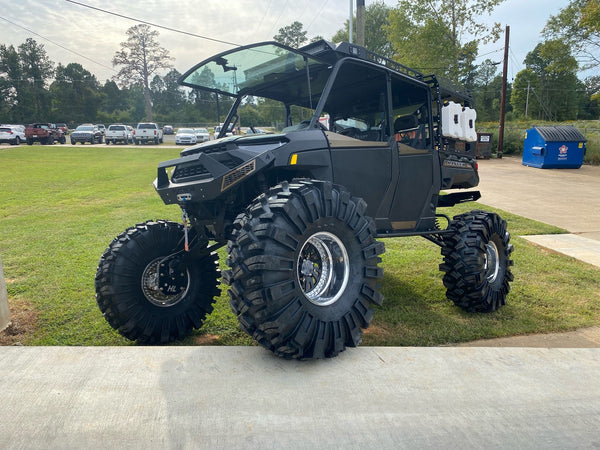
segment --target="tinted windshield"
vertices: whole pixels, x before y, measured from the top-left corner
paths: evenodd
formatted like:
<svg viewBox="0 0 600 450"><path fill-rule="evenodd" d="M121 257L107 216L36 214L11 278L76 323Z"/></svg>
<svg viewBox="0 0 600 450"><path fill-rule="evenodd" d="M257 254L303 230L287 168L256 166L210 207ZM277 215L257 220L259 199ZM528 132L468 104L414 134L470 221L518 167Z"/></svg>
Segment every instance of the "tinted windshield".
<svg viewBox="0 0 600 450"><path fill-rule="evenodd" d="M184 129L179 129L177 132L177 134L193 134L194 132L194 130L186 128L182 128Z"/></svg>
<svg viewBox="0 0 600 450"><path fill-rule="evenodd" d="M93 131L93 127L91 126L78 126L76 130L77 131Z"/></svg>
<svg viewBox="0 0 600 450"><path fill-rule="evenodd" d="M125 130L125 126L121 125L116 125L112 126L109 126L109 130L114 131L123 131Z"/></svg>
<svg viewBox="0 0 600 450"><path fill-rule="evenodd" d="M272 44L260 44L255 46L221 54L199 64L182 76L180 83L198 89L217 91L230 96L236 96L242 91L250 91L257 90L264 85L271 87L276 83L293 79L307 79L306 69L307 63L311 72L314 68L327 66L324 63L285 48Z"/></svg>

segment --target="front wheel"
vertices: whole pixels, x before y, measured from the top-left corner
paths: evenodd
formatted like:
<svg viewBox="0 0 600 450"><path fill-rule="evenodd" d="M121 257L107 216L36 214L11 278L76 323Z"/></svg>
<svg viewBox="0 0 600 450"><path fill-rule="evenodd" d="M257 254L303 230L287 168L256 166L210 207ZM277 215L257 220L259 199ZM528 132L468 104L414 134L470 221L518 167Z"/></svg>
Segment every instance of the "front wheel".
<svg viewBox="0 0 600 450"><path fill-rule="evenodd" d="M454 233L445 238L442 253L445 262L439 266L444 273L443 281L447 291L447 297L464 310L472 312L491 312L506 304L506 297L510 289L510 282L514 279L510 268L514 264L510 257L513 249L505 221L496 214L483 211L473 211L454 217L449 227Z"/></svg>
<svg viewBox="0 0 600 450"><path fill-rule="evenodd" d="M183 268L175 254L184 248L184 234L182 225L168 221L150 221L133 226L115 238L100 259L95 280L96 297L98 305L108 323L122 335L131 340L136 340L140 343L165 343L186 337L193 329L200 328L205 318L213 309L214 298L219 295L218 280L220 275L217 265L218 256L214 252L190 261ZM196 237L192 229L190 233L191 243Z"/></svg>
<svg viewBox="0 0 600 450"><path fill-rule="evenodd" d="M336 356L348 346L358 346L362 340L362 328L368 328L373 316L372 305L383 303L377 283L384 273L378 266L385 246L375 240L376 231L373 220L365 215L366 203L361 199L353 197L344 189L327 182L296 180L291 183L284 182L262 195L239 216L227 248L229 253L228 263L231 269L224 274L224 279L229 285L230 304L239 321L241 327L266 348L285 358L320 358Z"/></svg>

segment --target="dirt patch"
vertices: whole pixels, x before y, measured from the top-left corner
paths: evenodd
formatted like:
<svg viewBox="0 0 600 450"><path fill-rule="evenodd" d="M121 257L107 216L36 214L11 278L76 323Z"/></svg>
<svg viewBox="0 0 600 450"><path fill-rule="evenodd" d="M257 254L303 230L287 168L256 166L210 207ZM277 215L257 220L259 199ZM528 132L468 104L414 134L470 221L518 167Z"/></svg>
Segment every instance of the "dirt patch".
<svg viewBox="0 0 600 450"><path fill-rule="evenodd" d="M9 298L8 302L10 314L10 322L7 328L0 332L0 345L19 345L33 334L37 326L37 313L31 304L23 300Z"/></svg>
<svg viewBox="0 0 600 450"><path fill-rule="evenodd" d="M194 339L194 344L199 345L218 345L219 343L220 336L211 334L201 334L203 335L196 336Z"/></svg>

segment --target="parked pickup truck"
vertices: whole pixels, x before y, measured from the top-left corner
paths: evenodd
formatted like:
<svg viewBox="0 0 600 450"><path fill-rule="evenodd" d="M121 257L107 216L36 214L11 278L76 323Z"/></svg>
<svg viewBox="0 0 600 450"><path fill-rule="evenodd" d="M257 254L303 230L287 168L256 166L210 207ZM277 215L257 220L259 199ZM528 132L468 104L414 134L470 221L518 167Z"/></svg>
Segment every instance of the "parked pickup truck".
<svg viewBox="0 0 600 450"><path fill-rule="evenodd" d="M26 143L31 146L35 141L39 141L43 145L50 145L57 141L62 144L66 144L66 138L61 129L57 128L55 124L47 123L34 123L27 126L25 133Z"/></svg>
<svg viewBox="0 0 600 450"><path fill-rule="evenodd" d="M133 133L133 139L135 144L153 142L154 144L158 144L163 142L163 134L162 129L158 127L157 123L139 123Z"/></svg>
<svg viewBox="0 0 600 450"><path fill-rule="evenodd" d="M122 124L111 124L107 129L105 135L105 141L108 146L110 143L115 144L118 142L122 142L124 144L128 144L134 141L129 131L127 126Z"/></svg>

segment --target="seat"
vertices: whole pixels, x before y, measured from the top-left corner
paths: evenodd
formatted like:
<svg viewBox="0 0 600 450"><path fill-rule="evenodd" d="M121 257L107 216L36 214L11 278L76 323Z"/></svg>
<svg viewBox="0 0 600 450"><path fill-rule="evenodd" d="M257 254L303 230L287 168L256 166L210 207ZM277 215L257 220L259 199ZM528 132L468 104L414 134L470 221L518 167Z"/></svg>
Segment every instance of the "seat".
<svg viewBox="0 0 600 450"><path fill-rule="evenodd" d="M424 128L425 128L424 124L420 124L416 114L401 116L395 119L394 124L394 133L396 142L397 142L417 148L423 148Z"/></svg>

